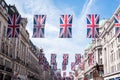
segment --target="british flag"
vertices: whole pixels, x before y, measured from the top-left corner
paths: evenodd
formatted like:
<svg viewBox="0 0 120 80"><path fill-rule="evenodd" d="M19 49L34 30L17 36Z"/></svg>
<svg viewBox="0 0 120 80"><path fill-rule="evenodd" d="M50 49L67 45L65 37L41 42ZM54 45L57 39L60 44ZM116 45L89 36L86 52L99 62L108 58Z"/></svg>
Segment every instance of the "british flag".
<svg viewBox="0 0 120 80"><path fill-rule="evenodd" d="M65 79L66 75L66 72L63 72L63 76Z"/></svg>
<svg viewBox="0 0 120 80"><path fill-rule="evenodd" d="M60 18L60 29L59 38L72 38L72 22L73 16L71 15L61 15Z"/></svg>
<svg viewBox="0 0 120 80"><path fill-rule="evenodd" d="M63 71L66 70L66 65L62 64L62 69Z"/></svg>
<svg viewBox="0 0 120 80"><path fill-rule="evenodd" d="M71 80L74 80L74 77L72 72L69 72L69 77L70 75Z"/></svg>
<svg viewBox="0 0 120 80"><path fill-rule="evenodd" d="M21 26L19 26L21 18L22 17L18 14L11 14L13 15L8 15L8 22L7 35L9 38L12 37L16 38L17 36L18 38L19 32L19 27Z"/></svg>
<svg viewBox="0 0 120 80"><path fill-rule="evenodd" d="M57 69L57 63L51 66L54 71L58 70Z"/></svg>
<svg viewBox="0 0 120 80"><path fill-rule="evenodd" d="M86 63L82 62L79 64L79 68L82 70L84 70L84 64Z"/></svg>
<svg viewBox="0 0 120 80"><path fill-rule="evenodd" d="M61 64L66 65L68 64L68 60L69 56L68 54L63 54L63 63Z"/></svg>
<svg viewBox="0 0 120 80"><path fill-rule="evenodd" d="M56 75L55 74L53 70L51 68L51 73L50 71L51 75L52 76Z"/></svg>
<svg viewBox="0 0 120 80"><path fill-rule="evenodd" d="M81 54L75 54L75 64L78 65L81 61Z"/></svg>
<svg viewBox="0 0 120 80"><path fill-rule="evenodd" d="M51 54L51 64L54 64L52 65L56 64L56 54Z"/></svg>
<svg viewBox="0 0 120 80"><path fill-rule="evenodd" d="M57 77L57 80L61 80L61 69L57 69L56 73Z"/></svg>
<svg viewBox="0 0 120 80"><path fill-rule="evenodd" d="M44 55L44 54L41 53L39 56L39 64L42 65L43 65L46 59Z"/></svg>
<svg viewBox="0 0 120 80"><path fill-rule="evenodd" d="M48 60L44 60L44 62L43 67L44 71L48 71L50 67L48 62L46 61Z"/></svg>
<svg viewBox="0 0 120 80"><path fill-rule="evenodd" d="M66 60L69 58L69 54L63 54L63 59Z"/></svg>
<svg viewBox="0 0 120 80"><path fill-rule="evenodd" d="M98 38L99 36L99 15L95 14L88 14L87 17L87 37L90 38Z"/></svg>
<svg viewBox="0 0 120 80"><path fill-rule="evenodd" d="M33 38L44 38L45 37L44 34L44 30L46 19L46 15L34 15L34 23L33 34Z"/></svg>
<svg viewBox="0 0 120 80"><path fill-rule="evenodd" d="M63 60L62 65L68 65L68 60Z"/></svg>
<svg viewBox="0 0 120 80"><path fill-rule="evenodd" d="M116 36L120 36L120 13L118 14L114 14L114 22L115 30L115 34Z"/></svg>
<svg viewBox="0 0 120 80"><path fill-rule="evenodd" d="M88 62L89 66L94 64L94 57L93 53L89 53L91 54L88 54Z"/></svg>

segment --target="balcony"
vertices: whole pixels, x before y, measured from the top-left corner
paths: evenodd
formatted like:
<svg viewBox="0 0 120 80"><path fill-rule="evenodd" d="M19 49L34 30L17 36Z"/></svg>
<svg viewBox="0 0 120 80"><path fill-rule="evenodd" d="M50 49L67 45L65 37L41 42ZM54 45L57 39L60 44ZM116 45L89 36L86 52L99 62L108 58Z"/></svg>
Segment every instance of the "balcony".
<svg viewBox="0 0 120 80"><path fill-rule="evenodd" d="M12 69L8 67L7 66L5 70L8 72L12 72Z"/></svg>
<svg viewBox="0 0 120 80"><path fill-rule="evenodd" d="M0 70L4 70L5 66L0 64Z"/></svg>
<svg viewBox="0 0 120 80"><path fill-rule="evenodd" d="M15 61L18 62L20 62L20 58L18 57L16 57Z"/></svg>
<svg viewBox="0 0 120 80"><path fill-rule="evenodd" d="M33 75L29 75L26 77L30 78L34 78L34 76Z"/></svg>

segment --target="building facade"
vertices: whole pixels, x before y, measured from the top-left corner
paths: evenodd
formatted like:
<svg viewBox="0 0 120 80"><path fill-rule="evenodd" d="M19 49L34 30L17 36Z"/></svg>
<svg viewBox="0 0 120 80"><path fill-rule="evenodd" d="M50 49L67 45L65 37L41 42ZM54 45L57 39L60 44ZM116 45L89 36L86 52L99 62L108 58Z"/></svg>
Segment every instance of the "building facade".
<svg viewBox="0 0 120 80"><path fill-rule="evenodd" d="M114 21L114 16L113 16L103 25L102 29L103 31L100 36L102 38L102 42L101 40L103 46L102 49L103 47L102 51L103 55L104 71L104 79L107 80L115 80L113 79L119 80L120 78L120 37L115 36L115 32ZM120 12L120 6L119 6L116 11L115 11L113 15L117 13L118 15Z"/></svg>
<svg viewBox="0 0 120 80"><path fill-rule="evenodd" d="M88 46L85 51L84 60L84 68L85 66L84 71L84 79L87 80L97 80L98 79L103 80L103 69L102 56L101 49L101 45L98 43L96 43L100 41L95 42L97 41L95 40L94 39L93 43ZM89 58L90 56L88 55L91 55L92 53L92 58L91 56L92 60L92 63L90 63ZM98 69L99 67L99 71Z"/></svg>
<svg viewBox="0 0 120 80"><path fill-rule="evenodd" d="M14 14L12 13L20 14L16 8L15 5L7 5L7 4L4 0L0 0L0 80L52 80L51 77L52 77L50 73L51 69L48 71L46 71L46 74L44 74L43 67L42 65L39 65L39 57L40 49L35 46L31 41L29 38L29 34L27 30L26 29L27 21L28 23L27 18L21 18L20 25L20 30L18 38L8 38L7 35L7 25L8 27L7 16L9 14ZM46 79L42 76L49 77Z"/></svg>
<svg viewBox="0 0 120 80"><path fill-rule="evenodd" d="M99 38L95 39L92 40L92 44L91 44L85 49L84 60L85 65L84 74L84 79L87 80L99 80L97 79L104 80L102 79L107 80L119 80L120 78L120 36L115 36L114 18L114 14L119 14L120 12L120 6L119 6L110 19L106 20L104 20L100 21L100 25L99 23L100 29ZM93 65L89 65L88 62L89 64L89 58L88 58L91 53L93 54L93 60L94 58Z"/></svg>

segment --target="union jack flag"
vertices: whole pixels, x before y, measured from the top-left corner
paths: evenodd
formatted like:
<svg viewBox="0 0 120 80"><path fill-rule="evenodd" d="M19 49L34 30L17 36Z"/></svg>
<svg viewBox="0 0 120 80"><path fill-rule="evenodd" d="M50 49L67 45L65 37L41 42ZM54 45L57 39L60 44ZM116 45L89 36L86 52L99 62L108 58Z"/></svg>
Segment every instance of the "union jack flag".
<svg viewBox="0 0 120 80"><path fill-rule="evenodd" d="M78 65L81 61L81 54L75 54L75 64Z"/></svg>
<svg viewBox="0 0 120 80"><path fill-rule="evenodd" d="M91 52L91 54L88 54L88 63L89 65L93 65L94 63L94 56Z"/></svg>
<svg viewBox="0 0 120 80"><path fill-rule="evenodd" d="M68 54L63 54L63 63L61 64L66 65L68 64L68 60L69 56Z"/></svg>
<svg viewBox="0 0 120 80"><path fill-rule="evenodd" d="M78 75L78 71L76 69L75 73L75 77L79 76Z"/></svg>
<svg viewBox="0 0 120 80"><path fill-rule="evenodd" d="M62 69L63 71L66 70L66 65L62 64Z"/></svg>
<svg viewBox="0 0 120 80"><path fill-rule="evenodd" d="M71 62L71 70L74 71L75 69L75 62Z"/></svg>
<svg viewBox="0 0 120 80"><path fill-rule="evenodd" d="M34 23L33 34L33 38L44 38L44 30L46 19L46 15L34 15Z"/></svg>
<svg viewBox="0 0 120 80"><path fill-rule="evenodd" d="M69 54L63 54L63 59L66 60L69 58Z"/></svg>
<svg viewBox="0 0 120 80"><path fill-rule="evenodd" d="M79 68L82 70L84 70L84 62L82 62L79 64Z"/></svg>
<svg viewBox="0 0 120 80"><path fill-rule="evenodd" d="M66 75L66 72L63 72L63 76L65 79Z"/></svg>
<svg viewBox="0 0 120 80"><path fill-rule="evenodd" d="M61 80L61 70L59 69L58 68L56 73L57 77L57 80Z"/></svg>
<svg viewBox="0 0 120 80"><path fill-rule="evenodd" d="M72 72L69 72L69 77L70 75L71 80L74 80L74 77Z"/></svg>
<svg viewBox="0 0 120 80"><path fill-rule="evenodd" d="M73 16L71 15L61 15L60 18L60 29L59 38L72 38L72 22Z"/></svg>
<svg viewBox="0 0 120 80"><path fill-rule="evenodd" d="M45 71L49 70L50 66L49 68L49 62L48 64L47 60L45 60L43 65L44 71Z"/></svg>
<svg viewBox="0 0 120 80"><path fill-rule="evenodd" d="M51 64L54 64L52 65L56 64L56 54L51 54Z"/></svg>
<svg viewBox="0 0 120 80"><path fill-rule="evenodd" d="M120 13L118 14L114 14L114 22L115 30L115 34L116 36L120 36Z"/></svg>
<svg viewBox="0 0 120 80"><path fill-rule="evenodd" d="M57 69L57 63L51 66L54 71L58 70Z"/></svg>
<svg viewBox="0 0 120 80"><path fill-rule="evenodd" d="M98 38L99 34L99 15L95 14L88 14L87 17L87 37L90 38Z"/></svg>
<svg viewBox="0 0 120 80"><path fill-rule="evenodd" d="M19 32L19 27L21 26L19 26L21 18L22 17L18 14L11 14L13 15L8 15L8 22L7 35L9 38L12 37L16 38L17 36L18 38Z"/></svg>
<svg viewBox="0 0 120 80"><path fill-rule="evenodd" d="M68 65L68 60L63 60L62 65Z"/></svg>
<svg viewBox="0 0 120 80"><path fill-rule="evenodd" d="M50 74L51 72L51 76L54 76L55 74L53 70L51 70Z"/></svg>
<svg viewBox="0 0 120 80"><path fill-rule="evenodd" d="M39 64L42 65L43 65L46 59L44 55L44 54L41 53L39 56Z"/></svg>

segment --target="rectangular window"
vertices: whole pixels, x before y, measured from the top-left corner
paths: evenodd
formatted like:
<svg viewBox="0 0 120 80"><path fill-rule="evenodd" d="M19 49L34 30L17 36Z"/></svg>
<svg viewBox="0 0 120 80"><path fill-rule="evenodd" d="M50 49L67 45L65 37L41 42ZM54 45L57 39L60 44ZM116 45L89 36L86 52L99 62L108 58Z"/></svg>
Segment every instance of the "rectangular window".
<svg viewBox="0 0 120 80"><path fill-rule="evenodd" d="M4 25L3 34L2 32L2 37L5 37L6 33L6 27Z"/></svg>
<svg viewBox="0 0 120 80"><path fill-rule="evenodd" d="M0 34L1 32L1 20L0 22Z"/></svg>
<svg viewBox="0 0 120 80"><path fill-rule="evenodd" d="M113 62L114 61L113 54L112 52L111 57L111 62Z"/></svg>
<svg viewBox="0 0 120 80"><path fill-rule="evenodd" d="M3 58L0 57L0 65L3 65Z"/></svg>
<svg viewBox="0 0 120 80"><path fill-rule="evenodd" d="M120 49L118 49L117 54L117 59L120 59Z"/></svg>
<svg viewBox="0 0 120 80"><path fill-rule="evenodd" d="M6 67L11 68L11 62L10 62L6 60L5 61L5 65Z"/></svg>
<svg viewBox="0 0 120 80"><path fill-rule="evenodd" d="M120 63L118 63L117 66L117 70L120 70Z"/></svg>
<svg viewBox="0 0 120 80"><path fill-rule="evenodd" d="M119 43L120 41L120 36L117 37L118 41Z"/></svg>
<svg viewBox="0 0 120 80"><path fill-rule="evenodd" d="M6 11L8 12L8 7L6 7Z"/></svg>
<svg viewBox="0 0 120 80"><path fill-rule="evenodd" d="M111 66L111 73L115 72L114 71L114 66Z"/></svg>
<svg viewBox="0 0 120 80"><path fill-rule="evenodd" d="M2 1L2 6L4 7L5 6L5 2Z"/></svg>

